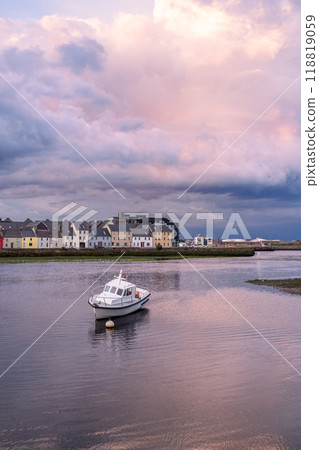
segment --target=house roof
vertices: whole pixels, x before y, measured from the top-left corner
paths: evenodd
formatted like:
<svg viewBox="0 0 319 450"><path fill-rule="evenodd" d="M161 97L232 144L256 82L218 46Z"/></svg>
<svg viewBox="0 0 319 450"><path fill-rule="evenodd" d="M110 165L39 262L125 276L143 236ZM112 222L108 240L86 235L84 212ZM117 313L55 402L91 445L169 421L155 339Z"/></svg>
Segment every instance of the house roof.
<svg viewBox="0 0 319 450"><path fill-rule="evenodd" d="M48 230L48 228L47 224L43 221L36 221L32 222L29 222L26 226L26 228L30 228L35 227L37 231L38 230Z"/></svg>
<svg viewBox="0 0 319 450"><path fill-rule="evenodd" d="M15 229L10 229L3 231L3 237L6 238L21 238L21 232L19 230Z"/></svg>
<svg viewBox="0 0 319 450"><path fill-rule="evenodd" d="M94 232L93 238L94 236L101 237L110 237L110 235L109 231L105 228L101 227L103 226L98 226L95 233Z"/></svg>
<svg viewBox="0 0 319 450"><path fill-rule="evenodd" d="M52 238L52 232L47 230L37 230L36 232L36 236L39 238Z"/></svg>
<svg viewBox="0 0 319 450"><path fill-rule="evenodd" d="M79 223L75 221L74 224L78 230L84 230L88 231L90 228L90 224L87 222L86 221Z"/></svg>
<svg viewBox="0 0 319 450"><path fill-rule="evenodd" d="M0 227L4 230L14 230L25 229L25 222L15 221L16 222L11 221L9 222L3 221L1 222L0 223Z"/></svg>
<svg viewBox="0 0 319 450"><path fill-rule="evenodd" d="M126 222L119 223L119 222L115 224L109 224L108 226L112 232L119 232L123 231L130 232L131 224L129 224L125 221Z"/></svg>
<svg viewBox="0 0 319 450"><path fill-rule="evenodd" d="M21 231L20 229L21 236L24 238L28 238L26 237L31 238L36 237L36 235L33 231L32 229L23 229Z"/></svg>
<svg viewBox="0 0 319 450"><path fill-rule="evenodd" d="M153 233L154 232L172 232L172 230L167 226L163 224L151 224L150 227Z"/></svg>
<svg viewBox="0 0 319 450"><path fill-rule="evenodd" d="M150 226L146 225L139 225L135 227L130 227L133 237L136 236L142 237L149 236L151 235L151 231Z"/></svg>

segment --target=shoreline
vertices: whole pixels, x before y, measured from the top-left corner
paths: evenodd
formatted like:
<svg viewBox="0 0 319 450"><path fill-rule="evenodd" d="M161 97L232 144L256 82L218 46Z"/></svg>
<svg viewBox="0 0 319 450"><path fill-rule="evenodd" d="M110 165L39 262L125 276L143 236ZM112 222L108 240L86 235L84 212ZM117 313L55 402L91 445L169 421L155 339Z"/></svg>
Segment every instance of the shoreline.
<svg viewBox="0 0 319 450"><path fill-rule="evenodd" d="M176 260L182 259L182 255L186 258L202 258L225 257L250 257L261 251L274 251L291 250L300 251L300 247L289 247L287 248L283 247L262 248L242 247L206 247L166 248L161 250L144 248L125 248L87 249L0 249L0 263L24 263L47 262L63 262L106 261L117 259L123 253L122 261L153 261Z"/></svg>
<svg viewBox="0 0 319 450"><path fill-rule="evenodd" d="M301 295L301 278L289 278L285 279L265 280L256 279L254 280L248 280L245 282L252 284L262 286L273 287L278 289L284 292L296 295Z"/></svg>
<svg viewBox="0 0 319 450"><path fill-rule="evenodd" d="M0 263L57 262L63 261L68 262L80 261L111 260L118 258L123 253L122 261L171 260L175 260L182 259L182 255L186 258L224 257L252 257L256 251L252 248L218 248L196 248L164 249L160 250L152 249L144 249L126 248L98 250L90 249L76 250L52 249L48 250L44 249L19 249L0 251Z"/></svg>

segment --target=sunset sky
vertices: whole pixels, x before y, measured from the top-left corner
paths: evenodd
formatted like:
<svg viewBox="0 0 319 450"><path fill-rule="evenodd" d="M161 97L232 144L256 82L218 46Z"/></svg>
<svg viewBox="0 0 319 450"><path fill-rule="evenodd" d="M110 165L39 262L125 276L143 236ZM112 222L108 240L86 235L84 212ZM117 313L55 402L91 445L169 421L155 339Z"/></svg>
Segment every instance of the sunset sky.
<svg viewBox="0 0 319 450"><path fill-rule="evenodd" d="M94 0L48 0L44 2L28 0L9 2L0 0L0 72L104 177L100 175L0 76L0 132L1 178L0 217L44 219L72 201L96 210L101 219L121 212L175 212L179 217L186 212L223 212L227 220L231 212L240 213L252 237L300 239L300 81L293 82L300 76L300 2L289 0L270 2L266 0ZM182 197L177 199L266 109L270 108ZM189 221L195 232L203 224ZM108 184L103 177L110 181L125 199ZM290 86L286 93L276 100Z"/></svg>

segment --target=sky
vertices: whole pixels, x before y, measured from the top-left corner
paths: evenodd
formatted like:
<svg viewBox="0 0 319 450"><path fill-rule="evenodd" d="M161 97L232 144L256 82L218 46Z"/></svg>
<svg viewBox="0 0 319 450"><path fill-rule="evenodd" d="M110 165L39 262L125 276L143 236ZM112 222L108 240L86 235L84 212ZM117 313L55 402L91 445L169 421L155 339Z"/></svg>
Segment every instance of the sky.
<svg viewBox="0 0 319 450"><path fill-rule="evenodd" d="M106 218L121 212L175 213L179 217L188 212L193 213L188 223L192 233L203 231L203 221L195 220L196 213L223 213L225 220L217 222L215 238L221 234L231 213L239 213L252 237L293 240L300 239L300 61L300 5L298 1L234 0L166 0L54 1L18 0L14 2L0 1L0 76L0 217L9 217L15 220L48 218L71 202L98 211L97 218Z"/></svg>

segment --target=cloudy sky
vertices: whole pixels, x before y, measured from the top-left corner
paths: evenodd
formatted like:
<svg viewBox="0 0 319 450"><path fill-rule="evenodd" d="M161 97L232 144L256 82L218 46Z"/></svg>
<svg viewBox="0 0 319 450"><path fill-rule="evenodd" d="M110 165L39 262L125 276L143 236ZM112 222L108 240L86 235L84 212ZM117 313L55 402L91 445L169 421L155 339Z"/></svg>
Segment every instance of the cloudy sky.
<svg viewBox="0 0 319 450"><path fill-rule="evenodd" d="M179 217L186 212L223 212L226 220L231 212L239 212L252 237L300 239L300 84L299 1L287 0L272 2L265 0L112 0L105 1L19 0L11 2L1 0L0 39L0 80L0 217L44 219L72 201L98 211L100 219L122 212L175 212ZM185 194L180 196L205 170L206 172ZM229 148L228 152L214 163Z"/></svg>

